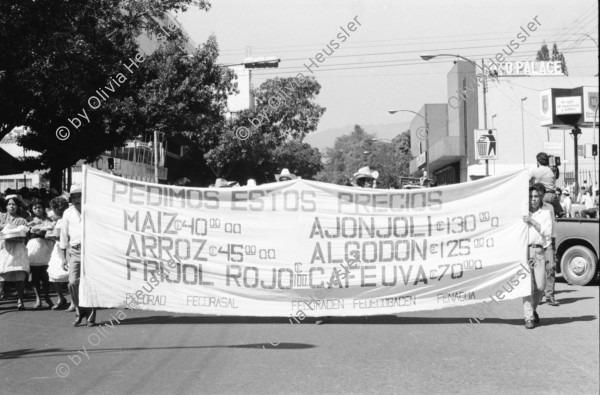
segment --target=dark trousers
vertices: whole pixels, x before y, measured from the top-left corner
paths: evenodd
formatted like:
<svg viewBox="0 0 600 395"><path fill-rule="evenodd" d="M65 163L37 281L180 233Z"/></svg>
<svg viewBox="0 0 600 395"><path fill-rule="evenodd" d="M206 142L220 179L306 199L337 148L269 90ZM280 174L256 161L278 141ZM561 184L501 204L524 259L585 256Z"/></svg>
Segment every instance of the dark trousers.
<svg viewBox="0 0 600 395"><path fill-rule="evenodd" d="M79 297L78 293L79 289L81 266L81 252L79 248L69 248L69 289L76 312L77 316L86 318L87 322L95 322L96 316L96 309L93 308L81 307L79 303Z"/></svg>
<svg viewBox="0 0 600 395"><path fill-rule="evenodd" d="M554 215L557 217L561 217L564 212L563 208L560 204L560 200L558 196L553 192L551 193L546 193L543 198L543 201L548 203L552 205L554 209Z"/></svg>
<svg viewBox="0 0 600 395"><path fill-rule="evenodd" d="M552 243L544 252L545 257L546 283L544 292L546 299L554 298L555 286L555 281L556 263L554 255L554 249Z"/></svg>
<svg viewBox="0 0 600 395"><path fill-rule="evenodd" d="M580 211L582 219L587 217L592 218L596 218L597 210L596 208L592 208L590 209L585 209Z"/></svg>

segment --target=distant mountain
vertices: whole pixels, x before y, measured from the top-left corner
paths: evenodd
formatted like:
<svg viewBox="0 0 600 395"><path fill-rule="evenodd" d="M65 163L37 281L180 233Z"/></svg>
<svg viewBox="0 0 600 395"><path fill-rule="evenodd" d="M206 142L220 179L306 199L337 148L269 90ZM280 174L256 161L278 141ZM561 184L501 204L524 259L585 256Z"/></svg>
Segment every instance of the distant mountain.
<svg viewBox="0 0 600 395"><path fill-rule="evenodd" d="M336 138L345 135L351 134L354 129L354 124L347 126L323 130L312 133L306 136L303 141L322 151L325 147L333 147ZM409 129L410 123L406 122L407 123L399 123L380 125L360 125L367 133L374 134L379 138L386 139L391 139Z"/></svg>

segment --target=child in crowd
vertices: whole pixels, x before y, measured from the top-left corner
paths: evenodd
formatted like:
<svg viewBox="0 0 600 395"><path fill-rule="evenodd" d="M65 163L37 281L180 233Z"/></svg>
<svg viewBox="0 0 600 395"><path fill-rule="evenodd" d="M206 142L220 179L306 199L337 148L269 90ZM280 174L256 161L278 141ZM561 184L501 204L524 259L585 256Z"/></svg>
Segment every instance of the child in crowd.
<svg viewBox="0 0 600 395"><path fill-rule="evenodd" d="M41 308L41 291L43 291L46 304L51 308L53 305L49 295L49 280L47 271L54 244L54 242L45 238L46 231L52 229L54 224L47 215L45 209L45 202L38 198L33 198L30 205L32 217L27 224L30 228L30 238L27 244L27 248L33 288L36 298L36 302L33 308Z"/></svg>
<svg viewBox="0 0 600 395"><path fill-rule="evenodd" d="M51 309L55 310L59 309L65 305L67 301L63 294L63 285L68 283L68 272L65 268L65 263L62 258L63 257L58 244L58 240L62 223L62 216L64 212L69 206L67 199L63 196L59 196L50 201L51 212L49 214L55 222L55 226L52 232L55 242L51 256L47 272L50 280L58 296L57 304ZM72 302L70 308L66 311L74 311L74 306Z"/></svg>

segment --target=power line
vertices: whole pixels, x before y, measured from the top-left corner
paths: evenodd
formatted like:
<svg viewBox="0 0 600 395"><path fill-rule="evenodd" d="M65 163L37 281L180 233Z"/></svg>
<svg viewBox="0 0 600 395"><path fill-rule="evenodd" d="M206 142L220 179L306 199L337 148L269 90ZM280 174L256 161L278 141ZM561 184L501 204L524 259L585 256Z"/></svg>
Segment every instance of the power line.
<svg viewBox="0 0 600 395"><path fill-rule="evenodd" d="M490 48L498 48L498 45L487 45L485 46L455 47L449 48L423 48L416 50L408 50L388 52L365 53L342 55L336 55L335 58L359 57L394 55L410 53L420 53L418 54L429 52L439 53L440 52L456 52L460 50L466 50ZM308 58L304 57L302 58L284 58L280 60L283 62L287 62L300 60L307 61L312 58ZM539 45L545 42L530 42L521 44L522 46L529 45ZM488 56L493 56L497 54L494 53ZM476 56L474 55L466 55L469 56Z"/></svg>
<svg viewBox="0 0 600 395"><path fill-rule="evenodd" d="M384 61L370 62L376 65L360 67L355 67L333 68L342 65L366 64L364 62L344 64L338 64L324 65L319 68L312 71L316 72L335 71L370 68L393 67L397 67L417 65L425 65L424 61L420 61L409 63L412 60L398 60L394 61ZM308 72L307 68L300 66L295 66L291 67L281 68L277 70L296 70L294 71L276 71L262 72L256 69L253 76L259 78L262 76L266 76L284 74L296 74L301 71ZM588 49L597 49L594 47L583 47L577 51L573 51L570 53L589 53ZM483 55L471 55L471 57L478 58L492 56L496 54L487 54ZM442 60L438 61L429 61L428 64L443 63L447 63L447 61ZM389 62L392 64L381 65L382 62ZM538 51L529 51L528 54L534 54Z"/></svg>
<svg viewBox="0 0 600 395"><path fill-rule="evenodd" d="M469 33L470 34L449 35L427 36L410 37L399 39L373 40L353 41L352 43L344 44L345 47L352 47L357 44L377 42L399 41L418 40L433 38L465 37L471 37L474 35ZM323 45L322 41L321 43L307 44L264 47L251 47L254 49L275 49L282 48L286 49L290 48L309 47L319 47ZM481 36L485 36L501 34L510 34L510 36L497 37L496 39L514 38L514 31L507 32L477 33L479 39L467 40L460 40L459 42L465 41L492 40L493 38L481 39ZM234 51L242 53L245 53L245 48L243 49L233 49L223 50L219 52L227 52ZM546 31L561 30L565 28L556 28L554 29L546 29ZM425 42L413 41L414 44L429 44ZM455 42L458 40L452 40L449 42ZM385 44L392 46L396 44ZM429 42L433 44L437 42Z"/></svg>
<svg viewBox="0 0 600 395"><path fill-rule="evenodd" d="M595 21L596 20L592 19L586 23L585 24L580 26L575 32L571 33L567 39L563 40L560 44L563 44L567 42L568 41L573 41L568 39L575 35L579 35L583 33L578 33L580 30L585 29L587 25ZM557 44L557 48L558 46L559 44ZM576 39L575 41L577 41Z"/></svg>
<svg viewBox="0 0 600 395"><path fill-rule="evenodd" d="M391 73L381 74L369 73L334 75L318 75L319 80L324 79L349 78L364 77L381 77L386 78L400 76L423 76L427 75L438 76L442 77L442 74L438 72L424 72L420 73ZM518 79L522 79L524 77L502 77L502 82L506 81L510 81ZM593 66L574 66L569 68L571 69L592 68L595 73L596 68ZM264 81L272 77L266 76L254 78L253 76L253 81Z"/></svg>
<svg viewBox="0 0 600 395"><path fill-rule="evenodd" d="M584 39L591 37L590 33L594 33L592 32L598 31L598 25L596 25L593 30L591 30L587 33L582 33L576 42L570 45L561 52L566 53L570 50L576 48L582 43L586 40Z"/></svg>
<svg viewBox="0 0 600 395"><path fill-rule="evenodd" d="M344 49L358 49L369 48L388 47L411 46L419 45L420 46L431 44L459 43L476 41L479 42L486 41L490 41L509 40L514 39L514 33L512 36L493 38L479 38L460 40L461 41L453 40L442 41L422 42L413 42L394 44L369 45L367 46L352 46L344 44ZM281 50L275 51L279 54L282 53L290 53L311 52L320 51L321 49L315 46L311 46L310 48L299 50ZM223 55L227 51L220 51ZM225 54L228 56L233 56L230 54ZM239 51L237 52L241 54L243 52ZM322 43L320 47L323 47Z"/></svg>
<svg viewBox="0 0 600 395"><path fill-rule="evenodd" d="M592 6L588 8L579 15L574 21L569 24L570 27L564 28L563 27L563 31L565 28L567 30L563 32L556 35L552 42L558 42L560 41L560 37L565 35L569 33L568 32L576 27L579 20L581 18L585 19L591 15L594 16L598 14L596 13L589 12L592 11L595 7L595 5L592 5Z"/></svg>

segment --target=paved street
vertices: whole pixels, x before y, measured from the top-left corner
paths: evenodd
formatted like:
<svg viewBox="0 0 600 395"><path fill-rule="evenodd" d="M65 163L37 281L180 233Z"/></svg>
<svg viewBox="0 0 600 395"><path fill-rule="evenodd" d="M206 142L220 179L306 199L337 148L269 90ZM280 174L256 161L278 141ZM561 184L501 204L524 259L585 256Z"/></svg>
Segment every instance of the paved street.
<svg viewBox="0 0 600 395"><path fill-rule="evenodd" d="M101 310L98 315L99 323L112 317L123 318L120 325L97 328L71 327L72 314L47 310L18 312L13 309L14 302L3 300L0 306L0 393L32 394L37 393L85 394L238 393L580 393L598 394L599 389L598 286L572 287L560 280L557 284L557 297L562 303L560 307L542 305L539 310L543 325L527 331L521 318L522 310L519 300L498 304L494 315L474 306L408 314L392 317L334 319L332 323L318 326L309 321L293 325L284 319L198 317L125 310L125 318L115 310Z"/></svg>

